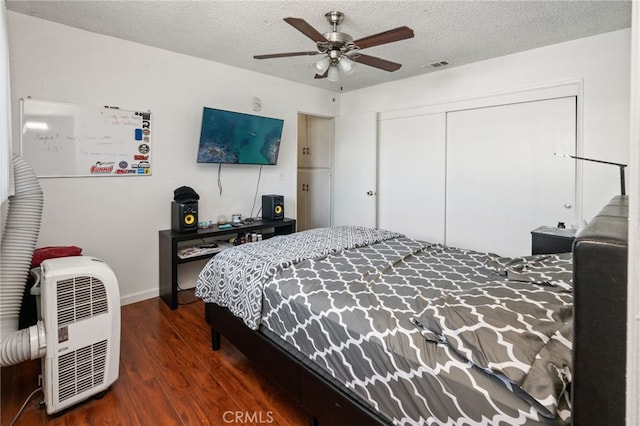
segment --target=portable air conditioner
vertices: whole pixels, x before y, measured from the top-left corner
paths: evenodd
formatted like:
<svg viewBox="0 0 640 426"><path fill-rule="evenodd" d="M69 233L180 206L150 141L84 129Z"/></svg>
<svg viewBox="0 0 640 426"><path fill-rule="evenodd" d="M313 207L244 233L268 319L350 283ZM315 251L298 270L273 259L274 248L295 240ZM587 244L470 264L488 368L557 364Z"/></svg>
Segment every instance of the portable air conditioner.
<svg viewBox="0 0 640 426"><path fill-rule="evenodd" d="M42 360L43 390L47 413L52 414L105 391L117 380L119 372L120 336L120 307L118 283L114 273L103 261L89 256L77 256L45 260L41 265L41 299L42 319L45 331L46 352Z"/></svg>

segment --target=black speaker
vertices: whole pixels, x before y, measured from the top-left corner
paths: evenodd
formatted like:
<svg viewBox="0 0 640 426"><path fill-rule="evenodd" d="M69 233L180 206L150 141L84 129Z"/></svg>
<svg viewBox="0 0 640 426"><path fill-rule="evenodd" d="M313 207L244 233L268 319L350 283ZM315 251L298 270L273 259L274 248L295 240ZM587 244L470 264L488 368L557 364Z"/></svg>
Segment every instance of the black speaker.
<svg viewBox="0 0 640 426"><path fill-rule="evenodd" d="M262 195L262 218L268 220L280 220L284 219L284 197L280 195L269 194L271 195Z"/></svg>
<svg viewBox="0 0 640 426"><path fill-rule="evenodd" d="M172 230L176 232L190 232L197 231L198 227L198 201L184 202L174 202L172 204L171 215L172 213Z"/></svg>

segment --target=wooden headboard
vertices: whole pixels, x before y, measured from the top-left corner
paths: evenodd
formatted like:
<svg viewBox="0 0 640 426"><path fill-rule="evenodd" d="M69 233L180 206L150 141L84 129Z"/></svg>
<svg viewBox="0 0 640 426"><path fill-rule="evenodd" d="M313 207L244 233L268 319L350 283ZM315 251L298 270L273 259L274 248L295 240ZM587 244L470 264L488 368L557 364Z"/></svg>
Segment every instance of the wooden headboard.
<svg viewBox="0 0 640 426"><path fill-rule="evenodd" d="M578 235L573 246L574 272L574 323L572 413L573 425L625 425L627 291L628 237L628 196L615 196Z"/></svg>

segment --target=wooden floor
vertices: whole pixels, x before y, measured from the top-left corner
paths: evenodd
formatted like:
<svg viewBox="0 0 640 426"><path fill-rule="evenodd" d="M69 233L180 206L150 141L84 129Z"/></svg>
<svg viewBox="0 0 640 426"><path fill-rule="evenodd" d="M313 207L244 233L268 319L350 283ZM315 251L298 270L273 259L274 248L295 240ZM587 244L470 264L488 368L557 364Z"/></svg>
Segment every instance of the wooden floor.
<svg viewBox="0 0 640 426"><path fill-rule="evenodd" d="M204 304L200 301L182 305L173 312L158 297L122 307L120 376L102 399L92 398L58 415L48 416L41 404L43 399L42 392L35 393L14 425L191 425L262 424L299 426L309 424L309 418L290 401L235 348L223 340L221 351L211 351L209 329L204 319ZM38 387L37 377L40 372L40 361L36 360L2 368L1 375L0 425L9 425L30 393ZM191 292L180 292L180 302L186 303L195 299Z"/></svg>

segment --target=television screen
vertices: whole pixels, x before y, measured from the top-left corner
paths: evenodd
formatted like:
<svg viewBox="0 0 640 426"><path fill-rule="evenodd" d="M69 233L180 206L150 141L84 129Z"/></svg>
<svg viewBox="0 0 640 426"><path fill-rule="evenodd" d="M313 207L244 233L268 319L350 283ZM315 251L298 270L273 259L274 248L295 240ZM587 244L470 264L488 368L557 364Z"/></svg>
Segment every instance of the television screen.
<svg viewBox="0 0 640 426"><path fill-rule="evenodd" d="M197 159L197 163L224 163L247 164L276 165L283 126L283 120L204 107L200 140Z"/></svg>

